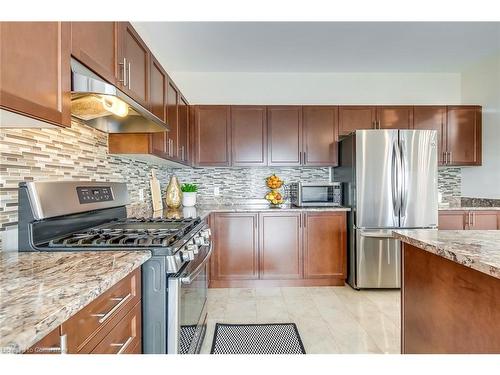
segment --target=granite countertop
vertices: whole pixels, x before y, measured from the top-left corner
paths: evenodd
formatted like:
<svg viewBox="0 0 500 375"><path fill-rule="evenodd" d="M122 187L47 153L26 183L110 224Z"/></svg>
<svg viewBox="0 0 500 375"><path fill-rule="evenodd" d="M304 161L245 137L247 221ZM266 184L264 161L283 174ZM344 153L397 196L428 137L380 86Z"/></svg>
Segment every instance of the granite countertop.
<svg viewBox="0 0 500 375"><path fill-rule="evenodd" d="M495 211L496 210L500 210L500 207L495 207L489 206L481 207L477 206L471 207L460 207L455 206L451 207L439 207L439 211L451 211L455 210L460 211L487 211L491 210Z"/></svg>
<svg viewBox="0 0 500 375"><path fill-rule="evenodd" d="M416 230L398 230L394 231L395 237L406 243L420 248L424 250L494 277L500 279L500 231L492 230L469 230L465 231L426 229L420 229Z"/></svg>
<svg viewBox="0 0 500 375"><path fill-rule="evenodd" d="M151 257L150 251L101 251L97 252L0 252L0 353L21 353L30 347L134 270Z"/></svg>

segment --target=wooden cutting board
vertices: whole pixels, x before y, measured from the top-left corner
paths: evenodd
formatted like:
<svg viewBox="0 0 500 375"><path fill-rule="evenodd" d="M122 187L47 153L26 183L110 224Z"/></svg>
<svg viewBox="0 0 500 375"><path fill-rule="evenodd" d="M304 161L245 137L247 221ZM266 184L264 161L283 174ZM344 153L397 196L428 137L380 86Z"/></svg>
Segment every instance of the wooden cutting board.
<svg viewBox="0 0 500 375"><path fill-rule="evenodd" d="M159 180L157 179L155 174L155 170L152 170L152 174L150 180L151 195L153 211L162 210L163 208L161 193Z"/></svg>

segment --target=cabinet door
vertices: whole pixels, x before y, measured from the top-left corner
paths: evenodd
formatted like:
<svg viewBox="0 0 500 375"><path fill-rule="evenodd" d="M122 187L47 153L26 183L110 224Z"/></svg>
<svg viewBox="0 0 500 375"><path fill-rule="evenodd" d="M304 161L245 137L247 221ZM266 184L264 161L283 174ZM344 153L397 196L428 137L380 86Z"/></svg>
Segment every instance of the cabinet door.
<svg viewBox="0 0 500 375"><path fill-rule="evenodd" d="M356 130L371 129L375 129L376 113L376 107L370 106L339 106L339 136L343 136L347 135Z"/></svg>
<svg viewBox="0 0 500 375"><path fill-rule="evenodd" d="M153 114L159 118L164 122L167 122L167 106L166 108L167 94L166 90L167 88L167 77L165 72L159 62L153 57L151 57L150 64L150 94L149 99L150 105L150 109Z"/></svg>
<svg viewBox="0 0 500 375"><path fill-rule="evenodd" d="M338 111L337 107L317 106L319 107L303 107L303 134L304 148L303 165L312 166L336 166L338 162L337 142L338 136Z"/></svg>
<svg viewBox="0 0 500 375"><path fill-rule="evenodd" d="M377 120L379 129L411 129L413 126L413 107L409 106L377 106Z"/></svg>
<svg viewBox="0 0 500 375"><path fill-rule="evenodd" d="M258 214L244 213L215 213L213 222L214 242L215 247L212 262L211 278L217 280L257 279L259 274L258 271L258 236L257 232L258 218Z"/></svg>
<svg viewBox="0 0 500 375"><path fill-rule="evenodd" d="M481 165L482 159L481 119L481 108L476 106L460 106L456 107L447 107L447 137L448 165Z"/></svg>
<svg viewBox="0 0 500 375"><path fill-rule="evenodd" d="M302 164L302 108L298 106L269 106L268 111L268 164L272 166L298 166Z"/></svg>
<svg viewBox="0 0 500 375"><path fill-rule="evenodd" d="M449 211L439 211L439 217L438 215L439 220L438 227L441 230L465 230L465 221L466 211L459 211L451 210Z"/></svg>
<svg viewBox="0 0 500 375"><path fill-rule="evenodd" d="M70 126L70 24L63 22L0 22L0 106L8 110L57 125Z"/></svg>
<svg viewBox="0 0 500 375"><path fill-rule="evenodd" d="M303 270L301 216L301 212L284 212L282 213L261 213L259 217L260 269L260 279L298 279L303 277Z"/></svg>
<svg viewBox="0 0 500 375"><path fill-rule="evenodd" d="M169 157L173 159L178 159L179 154L178 149L179 138L178 119L178 113L179 93L176 87L173 82L169 79L167 87L167 122L170 127L170 130L167 134L167 152Z"/></svg>
<svg viewBox="0 0 500 375"><path fill-rule="evenodd" d="M195 138L194 142L195 152L195 164L201 166L230 166L231 162L230 157L231 142L230 135L230 106L197 106L195 110Z"/></svg>
<svg viewBox="0 0 500 375"><path fill-rule="evenodd" d="M184 97L180 96L178 108L178 129L179 137L178 135L179 143L179 158L182 162L187 163L189 162L189 108L188 103Z"/></svg>
<svg viewBox="0 0 500 375"><path fill-rule="evenodd" d="M438 137L438 164L443 166L446 162L446 158L444 152L445 139L446 121L446 107L442 106L415 106L414 109L413 119L414 123L414 129L421 130L436 130Z"/></svg>
<svg viewBox="0 0 500 375"><path fill-rule="evenodd" d="M117 22L71 22L71 54L78 60L110 83L115 83L117 74Z"/></svg>
<svg viewBox="0 0 500 375"><path fill-rule="evenodd" d="M305 278L323 278L328 277L345 279L346 275L346 266L347 250L346 239L347 235L346 222L346 216L345 212L305 212L304 231L304 270Z"/></svg>
<svg viewBox="0 0 500 375"><path fill-rule="evenodd" d="M148 48L133 28L131 24L127 22L120 22L119 25L119 63L123 67L118 75L123 75L124 70L127 73L121 78L124 85L120 86L123 91L147 108L149 99L149 58L150 56Z"/></svg>
<svg viewBox="0 0 500 375"><path fill-rule="evenodd" d="M231 106L231 129L232 161L232 165L237 166L259 166L266 165L267 161L267 131L266 106Z"/></svg>
<svg viewBox="0 0 500 375"><path fill-rule="evenodd" d="M470 211L470 223L469 228L475 230L495 230L499 229L499 223L498 212L493 210L494 211Z"/></svg>

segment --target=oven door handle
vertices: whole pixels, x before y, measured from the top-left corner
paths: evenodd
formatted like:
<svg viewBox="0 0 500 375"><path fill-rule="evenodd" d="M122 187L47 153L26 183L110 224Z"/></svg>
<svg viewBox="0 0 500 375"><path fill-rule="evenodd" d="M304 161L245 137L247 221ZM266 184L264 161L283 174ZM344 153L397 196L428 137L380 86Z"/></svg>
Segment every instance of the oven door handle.
<svg viewBox="0 0 500 375"><path fill-rule="evenodd" d="M182 284L191 284L194 279L201 273L204 267L207 263L212 253L213 248L211 242L209 245L209 250L207 254L204 259L197 268L188 275L184 277L181 277L180 280Z"/></svg>

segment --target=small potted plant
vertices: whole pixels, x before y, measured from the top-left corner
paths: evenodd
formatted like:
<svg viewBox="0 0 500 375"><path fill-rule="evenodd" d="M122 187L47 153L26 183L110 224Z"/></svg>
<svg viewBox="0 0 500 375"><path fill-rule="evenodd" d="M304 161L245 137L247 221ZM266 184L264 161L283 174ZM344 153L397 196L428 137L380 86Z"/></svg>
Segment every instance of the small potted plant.
<svg viewBox="0 0 500 375"><path fill-rule="evenodd" d="M197 186L198 185L185 183L181 186L182 196L182 203L184 207L191 207L196 205L196 194L198 189Z"/></svg>

